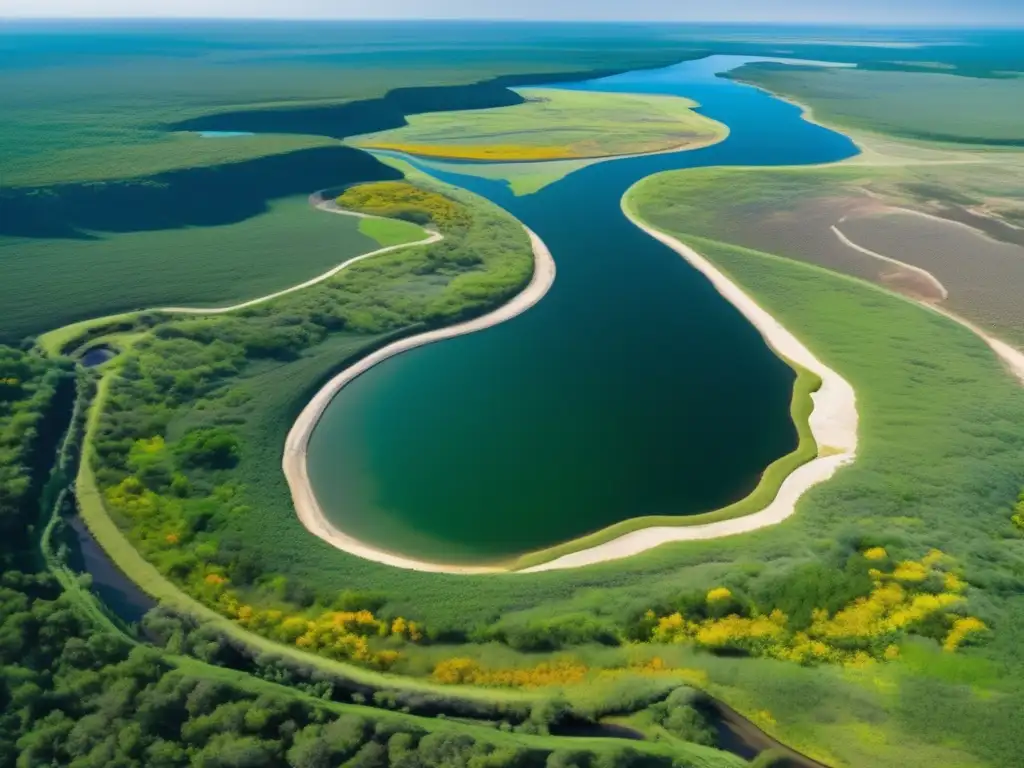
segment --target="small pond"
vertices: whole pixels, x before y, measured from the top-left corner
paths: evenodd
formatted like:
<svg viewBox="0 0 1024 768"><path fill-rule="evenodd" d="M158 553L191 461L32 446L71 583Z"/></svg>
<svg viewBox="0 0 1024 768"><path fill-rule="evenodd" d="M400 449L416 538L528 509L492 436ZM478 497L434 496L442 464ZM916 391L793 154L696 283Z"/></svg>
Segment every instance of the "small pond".
<svg viewBox="0 0 1024 768"><path fill-rule="evenodd" d="M88 368L95 367L113 359L117 353L114 349L104 345L91 347L83 353L80 359L80 364Z"/></svg>

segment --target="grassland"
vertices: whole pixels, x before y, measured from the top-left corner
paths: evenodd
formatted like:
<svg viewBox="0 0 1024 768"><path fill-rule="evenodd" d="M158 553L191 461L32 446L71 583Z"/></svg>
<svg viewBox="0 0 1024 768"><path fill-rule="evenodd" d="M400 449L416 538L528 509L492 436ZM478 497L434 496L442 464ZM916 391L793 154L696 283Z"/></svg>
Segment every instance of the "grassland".
<svg viewBox="0 0 1024 768"><path fill-rule="evenodd" d="M441 112L409 116L409 125L396 129L363 135L348 140L356 146L404 152L419 156L494 162L543 161L604 157L702 146L722 140L728 131L724 126L693 111L695 102L672 96L609 93L539 88L522 88L514 90L526 100L522 104L486 110Z"/></svg>
<svg viewBox="0 0 1024 768"><path fill-rule="evenodd" d="M766 64L745 65L729 74L731 78L759 86L812 107L817 118L830 124L919 140L1000 147L1024 147L1024 79L1017 77L994 79L977 79L946 74L913 72L879 72L856 69L798 68Z"/></svg>
<svg viewBox="0 0 1024 768"><path fill-rule="evenodd" d="M170 305L200 306L226 304L253 298L310 278L351 257L400 240L421 239L418 228L396 224L362 224L355 218L325 214L312 208L304 197L292 197L272 202L269 212L241 222L217 226L121 233L96 232L91 238L0 238L0 261L5 275L0 294L5 309L4 338L12 340L77 320L131 310Z"/></svg>

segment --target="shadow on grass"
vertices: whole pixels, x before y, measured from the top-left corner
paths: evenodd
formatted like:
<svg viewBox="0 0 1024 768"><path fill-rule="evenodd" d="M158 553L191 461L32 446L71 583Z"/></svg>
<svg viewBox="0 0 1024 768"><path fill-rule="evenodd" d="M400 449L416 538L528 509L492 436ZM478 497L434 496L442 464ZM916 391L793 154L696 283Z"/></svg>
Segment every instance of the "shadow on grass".
<svg viewBox="0 0 1024 768"><path fill-rule="evenodd" d="M121 233L233 224L266 212L270 201L327 187L339 187L356 182L400 179L401 174L363 151L340 146L308 149L235 163L171 171L140 178L103 182L59 185L42 188L15 188L0 192L0 235L28 237L91 239L93 232Z"/></svg>

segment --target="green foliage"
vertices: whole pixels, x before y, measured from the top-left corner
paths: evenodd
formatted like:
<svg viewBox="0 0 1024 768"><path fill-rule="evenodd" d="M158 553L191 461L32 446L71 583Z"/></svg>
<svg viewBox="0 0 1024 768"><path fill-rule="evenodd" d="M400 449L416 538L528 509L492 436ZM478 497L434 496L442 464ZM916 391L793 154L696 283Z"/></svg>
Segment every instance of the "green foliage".
<svg viewBox="0 0 1024 768"><path fill-rule="evenodd" d="M1024 490L1018 495L1018 499L1013 509L1013 513L1011 517L1011 522L1020 530L1024 531Z"/></svg>
<svg viewBox="0 0 1024 768"><path fill-rule="evenodd" d="M26 522L34 523L36 508L50 458L47 454L54 450L60 429L54 422L52 408L60 390L68 391L67 370L35 353L0 346L0 537L25 542L27 538ZM14 552L12 547L3 554L9 556ZM0 569L5 561L0 558Z"/></svg>
<svg viewBox="0 0 1024 768"><path fill-rule="evenodd" d="M229 469L239 462L240 445L237 436L223 427L208 428L192 430L176 443L175 450L177 456L184 466L204 468L212 470Z"/></svg>
<svg viewBox="0 0 1024 768"><path fill-rule="evenodd" d="M272 201L265 210L256 209L246 220L191 227L161 226L74 238L45 237L41 238L0 237L0 259L5 275L0 294L6 312L0 338L15 339L75 320L146 307L169 306L222 306L248 300L306 281L352 257L375 249L375 239L360 232L358 220L312 209L303 196Z"/></svg>
<svg viewBox="0 0 1024 768"><path fill-rule="evenodd" d="M338 205L346 209L377 216L403 220L423 225L431 223L444 233L465 230L470 222L468 212L454 200L440 193L405 182L375 182L350 187L337 198Z"/></svg>
<svg viewBox="0 0 1024 768"><path fill-rule="evenodd" d="M530 652L558 650L567 647L593 643L616 645L620 642L618 628L610 622L585 614L569 614L555 617L520 620L500 621L480 631L474 639L482 642L493 641L502 642L517 650Z"/></svg>
<svg viewBox="0 0 1024 768"><path fill-rule="evenodd" d="M664 701L654 705L649 708L655 722L671 734L686 741L711 746L717 741L714 729L703 709L706 705L706 695L686 686L674 689Z"/></svg>

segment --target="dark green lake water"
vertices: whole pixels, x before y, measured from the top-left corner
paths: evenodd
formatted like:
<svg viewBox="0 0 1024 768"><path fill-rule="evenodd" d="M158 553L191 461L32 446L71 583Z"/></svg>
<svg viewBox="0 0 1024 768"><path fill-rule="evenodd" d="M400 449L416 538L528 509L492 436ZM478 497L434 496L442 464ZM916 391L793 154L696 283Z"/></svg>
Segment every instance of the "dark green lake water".
<svg viewBox="0 0 1024 768"><path fill-rule="evenodd" d="M650 514L691 515L721 507L748 494L766 466L795 447L797 438L789 413L794 373L770 351L754 328L679 256L633 227L620 212L620 198L632 183L660 170L715 165L777 165L834 161L857 152L846 138L801 120L797 109L761 92L714 76L745 61L736 57L715 57L662 70L633 73L566 87L685 95L700 101L706 114L731 126L727 141L703 150L606 162L583 170L533 195L516 199L501 183L434 171L434 175L488 197L535 230L551 249L559 272L550 294L526 314L494 328L411 351L380 364L347 386L328 408L310 441L308 468L315 493L333 524L351 535L392 552L447 562L496 561L583 535L628 518Z"/></svg>

